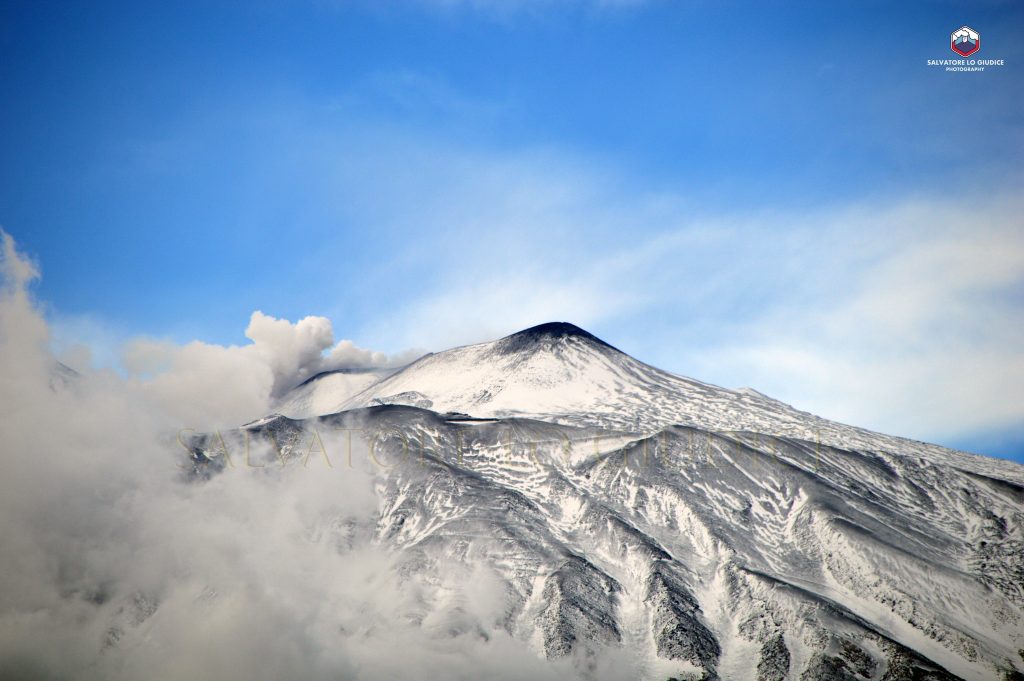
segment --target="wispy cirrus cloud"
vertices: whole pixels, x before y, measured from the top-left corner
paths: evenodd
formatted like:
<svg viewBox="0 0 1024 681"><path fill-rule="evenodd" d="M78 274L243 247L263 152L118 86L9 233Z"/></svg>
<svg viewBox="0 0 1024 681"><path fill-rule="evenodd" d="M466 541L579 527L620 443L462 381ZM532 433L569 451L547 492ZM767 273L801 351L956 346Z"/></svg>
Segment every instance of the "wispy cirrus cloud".
<svg viewBox="0 0 1024 681"><path fill-rule="evenodd" d="M490 338L542 321L563 319L596 329L643 359L699 378L729 385L750 385L815 413L896 434L949 441L964 433L1012 428L1024 422L1024 397L1017 329L1024 326L1024 227L1020 202L1006 184L986 193L966 191L950 197L924 193L807 207L800 210L703 207L683 192L649 191L599 163L550 149L514 154L430 148L429 154L406 143L392 155L404 179L396 189L360 206L361 219L404 234L421 234L398 247L383 271L401 267L419 283L392 306L381 308L362 331L376 342L418 343L430 349ZM385 185L372 175L362 181Z"/></svg>
<svg viewBox="0 0 1024 681"><path fill-rule="evenodd" d="M784 295L749 326L743 337L705 355L710 363L732 363L771 390L816 411L884 430L926 438L950 438L964 432L1019 427L1024 421L1024 392L1020 388L1024 365L1017 336L1024 320L1024 233L1019 199L986 197L967 201L932 198L873 210L871 232L856 223L839 228L846 238L831 247L874 249L871 259L831 270L843 283L832 294L795 301ZM824 280L830 273L811 267L808 282Z"/></svg>

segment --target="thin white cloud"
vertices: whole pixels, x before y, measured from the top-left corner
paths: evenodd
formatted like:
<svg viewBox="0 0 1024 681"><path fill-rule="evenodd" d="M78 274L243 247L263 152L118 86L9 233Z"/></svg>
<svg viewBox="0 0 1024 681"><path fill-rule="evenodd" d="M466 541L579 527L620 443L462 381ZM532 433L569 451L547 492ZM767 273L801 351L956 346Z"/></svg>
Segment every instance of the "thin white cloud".
<svg viewBox="0 0 1024 681"><path fill-rule="evenodd" d="M871 210L870 231L862 217L835 225L833 248L872 253L866 260L852 258L857 265L824 271L810 263L803 286L814 289L815 283L830 275L843 283L824 295L778 296L770 310L741 326L731 342L706 350L700 360L703 368L748 376L759 388L821 414L893 433L928 438L949 438L967 433L1016 427L1024 422L1024 357L1020 353L1019 330L1024 327L1024 227L1019 200L991 198L975 203L969 219L950 219L963 211L961 202L938 198Z"/></svg>

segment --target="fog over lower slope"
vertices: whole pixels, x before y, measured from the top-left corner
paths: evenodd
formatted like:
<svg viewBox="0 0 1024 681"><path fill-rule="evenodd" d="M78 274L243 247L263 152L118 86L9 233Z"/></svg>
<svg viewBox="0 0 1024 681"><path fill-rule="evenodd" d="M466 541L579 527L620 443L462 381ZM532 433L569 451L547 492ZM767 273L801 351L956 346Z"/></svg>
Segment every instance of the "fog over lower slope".
<svg viewBox="0 0 1024 681"><path fill-rule="evenodd" d="M535 657L522 642L494 630L487 636L438 634L417 619L423 586L396 573L394 555L365 536L341 544L346 527L373 527L379 507L369 473L358 469L249 470L241 460L236 471L196 485L188 475L188 458L176 440L181 429L203 425L186 419L219 393L221 410L205 423L221 422L251 403L267 405L272 375L247 357L229 359L233 349L202 347L199 352L228 360L204 382L191 370L168 369L166 390L153 390L153 384L104 372L85 372L73 379L52 380L63 373L47 348L49 329L26 289L37 272L5 238L0 303L0 438L4 472L0 479L0 679L195 679L480 678L556 679L570 665L553 666ZM445 582L450 595L465 600L467 617L487 618L501 609L500 590L485 566L453 566ZM214 392L225 377L241 381L250 370L258 375L250 399L232 405L234 384Z"/></svg>
<svg viewBox="0 0 1024 681"><path fill-rule="evenodd" d="M47 325L27 290L36 273L5 234L0 322L0 429L5 473L0 479L0 677L15 679L478 679L1000 679L1024 672L1024 467L822 420L751 390L728 390L657 370L568 323L543 324L495 341L412 358L388 358L339 343L317 317L294 324L254 314L246 347L136 345L132 377L89 371L69 375L49 352Z"/></svg>

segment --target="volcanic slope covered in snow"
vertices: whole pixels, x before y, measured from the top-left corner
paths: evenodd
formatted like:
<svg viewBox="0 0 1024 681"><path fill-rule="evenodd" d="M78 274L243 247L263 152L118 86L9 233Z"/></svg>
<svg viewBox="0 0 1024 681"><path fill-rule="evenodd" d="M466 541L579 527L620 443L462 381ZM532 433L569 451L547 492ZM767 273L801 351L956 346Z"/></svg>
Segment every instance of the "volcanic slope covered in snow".
<svg viewBox="0 0 1024 681"><path fill-rule="evenodd" d="M369 368L365 369L346 369L324 372L313 376L294 388L281 398L275 406L278 413L291 418L302 418L338 412L350 398L395 372L394 369Z"/></svg>
<svg viewBox="0 0 1024 681"><path fill-rule="evenodd" d="M572 324L555 322L537 326L498 340L429 354L355 393L346 385L344 389L317 390L317 403L323 410L307 409L296 415L280 409L281 414L294 417L321 415L358 407L391 404L425 407L440 413L457 412L480 417L525 417L559 423L651 433L670 425L687 425L708 430L742 430L815 441L840 446L887 450L953 462L984 474L1008 474L1024 485L1024 474L991 459L964 454L921 442L881 434L816 417L750 389L730 390L673 374L638 361Z"/></svg>
<svg viewBox="0 0 1024 681"><path fill-rule="evenodd" d="M272 441L286 459L301 459L313 432L359 432L371 449L379 514L365 535L397 556L399 573L423 581L424 596L409 615L414 621L443 622L438 638L499 629L529 645L539 657L572 659L581 679L595 675L607 650L630 656L633 678L780 679L1017 679L1024 670L1024 467L833 423L753 392L722 389L651 368L569 324L548 324L495 341L429 355L347 398L339 412L301 420L271 415L232 435ZM455 566L485 566L502 585L502 617L477 621L439 586ZM218 470L215 442L198 439L194 447L198 484Z"/></svg>

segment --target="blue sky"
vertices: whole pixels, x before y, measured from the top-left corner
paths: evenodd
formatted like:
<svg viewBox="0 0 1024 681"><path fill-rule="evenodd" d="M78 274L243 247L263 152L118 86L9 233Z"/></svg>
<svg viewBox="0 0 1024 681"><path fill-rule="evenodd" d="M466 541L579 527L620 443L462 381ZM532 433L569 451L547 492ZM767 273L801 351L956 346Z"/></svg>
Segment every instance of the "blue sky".
<svg viewBox="0 0 1024 681"><path fill-rule="evenodd" d="M1024 231L1020 163L1024 149L1024 9L1013 3L820 3L463 1L323 2L87 3L2 2L0 14L0 223L42 266L38 297L47 302L58 346L87 341L97 363L115 364L120 343L135 336L240 345L252 310L293 321L310 314L330 317L336 335L390 353L483 340L552 318L577 322L646 362L726 386L750 385L815 413L886 431L1024 461L1024 370L1018 337L1024 318ZM982 34L981 58L1006 60L982 73L947 73L925 61L952 57L947 35L966 23Z"/></svg>

